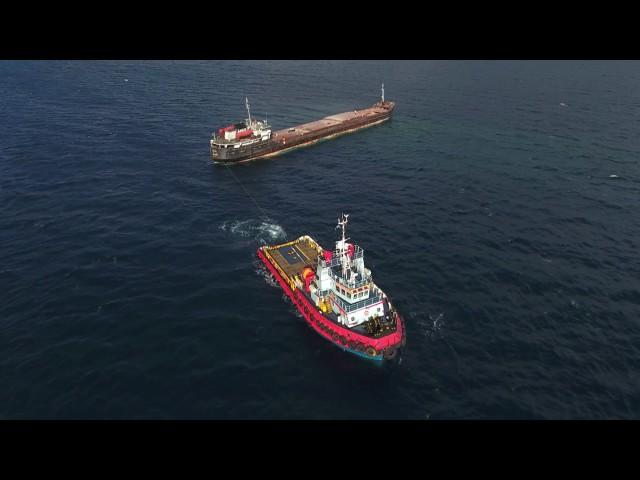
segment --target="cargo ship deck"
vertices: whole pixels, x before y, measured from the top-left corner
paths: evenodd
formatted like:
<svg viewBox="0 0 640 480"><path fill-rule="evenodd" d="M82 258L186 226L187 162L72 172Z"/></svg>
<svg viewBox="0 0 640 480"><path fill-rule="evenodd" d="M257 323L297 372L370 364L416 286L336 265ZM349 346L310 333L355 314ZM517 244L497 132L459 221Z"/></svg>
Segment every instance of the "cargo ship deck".
<svg viewBox="0 0 640 480"><path fill-rule="evenodd" d="M301 138L307 137L314 133L327 129L331 129L352 123L359 125L374 117L385 114L388 114L390 109L379 106L374 106L369 108L327 116L322 119L281 130L274 132L272 139L278 142L292 143ZM391 111L393 108L393 102L387 102L392 104Z"/></svg>

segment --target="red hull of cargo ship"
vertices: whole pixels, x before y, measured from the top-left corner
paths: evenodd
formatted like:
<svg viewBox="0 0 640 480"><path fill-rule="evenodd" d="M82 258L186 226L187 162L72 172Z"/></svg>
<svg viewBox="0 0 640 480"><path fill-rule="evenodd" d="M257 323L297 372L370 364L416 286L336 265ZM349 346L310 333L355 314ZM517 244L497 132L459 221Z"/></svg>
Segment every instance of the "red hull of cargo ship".
<svg viewBox="0 0 640 480"><path fill-rule="evenodd" d="M394 351L404 345L406 336L403 321L398 313L396 318L397 326L396 331L381 338L372 338L358 333L348 328L339 325L325 317L300 289L293 290L262 252L262 247L257 250L258 256L296 307L306 321L316 332L335 345L346 351L371 360L381 361L385 359L383 352L393 349Z"/></svg>

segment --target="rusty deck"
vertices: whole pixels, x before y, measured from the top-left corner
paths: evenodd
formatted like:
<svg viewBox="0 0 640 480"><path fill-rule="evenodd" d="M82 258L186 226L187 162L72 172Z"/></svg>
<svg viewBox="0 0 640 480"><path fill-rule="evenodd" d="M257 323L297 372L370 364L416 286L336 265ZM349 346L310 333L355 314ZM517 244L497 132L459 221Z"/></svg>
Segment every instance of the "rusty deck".
<svg viewBox="0 0 640 480"><path fill-rule="evenodd" d="M357 120L363 120L387 112L384 108L376 107L371 107L366 109L350 111L329 116L322 119L281 130L275 132L272 138L276 141L290 143L301 137L305 137L309 135L327 128L334 127L338 127L345 123Z"/></svg>

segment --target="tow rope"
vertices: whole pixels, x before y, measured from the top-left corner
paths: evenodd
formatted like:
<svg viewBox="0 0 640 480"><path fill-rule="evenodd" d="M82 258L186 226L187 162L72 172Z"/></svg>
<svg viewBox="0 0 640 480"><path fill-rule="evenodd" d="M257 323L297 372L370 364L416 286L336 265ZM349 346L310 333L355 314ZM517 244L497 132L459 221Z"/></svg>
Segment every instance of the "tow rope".
<svg viewBox="0 0 640 480"><path fill-rule="evenodd" d="M225 163L226 170L230 173L236 182L242 189L247 196L253 203L256 207L262 214L262 219L266 221L270 220L269 216L265 209L261 207L255 199L249 192L241 182L229 166L229 165Z"/></svg>

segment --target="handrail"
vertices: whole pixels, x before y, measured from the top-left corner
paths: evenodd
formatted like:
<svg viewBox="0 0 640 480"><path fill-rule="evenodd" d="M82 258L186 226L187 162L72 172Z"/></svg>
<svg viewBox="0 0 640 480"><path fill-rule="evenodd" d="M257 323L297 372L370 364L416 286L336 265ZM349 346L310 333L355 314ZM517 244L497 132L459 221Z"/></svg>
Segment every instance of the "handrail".
<svg viewBox="0 0 640 480"><path fill-rule="evenodd" d="M346 312L351 312L382 301L383 297L377 295L360 301L353 304L349 304L345 302L339 297L332 292L332 299Z"/></svg>
<svg viewBox="0 0 640 480"><path fill-rule="evenodd" d="M351 285L346 281L337 275L330 269L328 271L329 276L333 278L337 282L343 285L349 289L356 289L371 283L371 277L360 280Z"/></svg>
<svg viewBox="0 0 640 480"><path fill-rule="evenodd" d="M330 261L328 262L322 258L323 266L331 268L340 264L340 256L335 252L337 251L332 251L332 257ZM356 246L352 259L357 259L363 257L364 251L360 246Z"/></svg>
<svg viewBox="0 0 640 480"><path fill-rule="evenodd" d="M269 251L265 249L264 253L269 260L270 262L276 269L280 274L284 280L288 283L292 290L293 291L295 291L296 287L295 282L290 279L288 275L281 269L277 262L275 262Z"/></svg>

